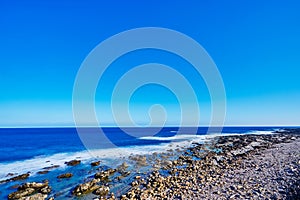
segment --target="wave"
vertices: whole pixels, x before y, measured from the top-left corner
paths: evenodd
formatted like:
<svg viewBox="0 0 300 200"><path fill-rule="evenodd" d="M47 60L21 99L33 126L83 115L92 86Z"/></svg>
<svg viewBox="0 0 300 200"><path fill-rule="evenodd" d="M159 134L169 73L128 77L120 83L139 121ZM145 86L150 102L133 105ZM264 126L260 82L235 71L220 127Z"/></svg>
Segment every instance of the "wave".
<svg viewBox="0 0 300 200"><path fill-rule="evenodd" d="M262 135L265 135L274 134L274 133L273 129L272 131L251 131L246 134Z"/></svg>
<svg viewBox="0 0 300 200"><path fill-rule="evenodd" d="M165 144L154 145L132 146L112 148L102 149L88 150L76 152L68 153L60 153L47 156L40 156L30 159L20 161L16 161L7 163L0 163L0 180L8 179L7 174L12 173L16 175L25 173L30 172L31 176L35 176L38 171L42 171L44 167L48 167L58 165L61 167L55 169L61 170L67 167L65 164L66 161L77 159L81 160L85 164L89 163L92 161L97 160L101 160L103 164L112 167L122 163L125 159L132 155L142 155L151 154L155 152L159 153L164 152L169 149L176 149L169 143L163 143ZM188 145L188 143L176 143L176 148L181 147Z"/></svg>
<svg viewBox="0 0 300 200"><path fill-rule="evenodd" d="M199 137L203 138L203 135L174 135L176 136L166 137L150 136L141 137L138 139L145 140L153 140L166 141L181 140L185 140L192 139L201 138Z"/></svg>

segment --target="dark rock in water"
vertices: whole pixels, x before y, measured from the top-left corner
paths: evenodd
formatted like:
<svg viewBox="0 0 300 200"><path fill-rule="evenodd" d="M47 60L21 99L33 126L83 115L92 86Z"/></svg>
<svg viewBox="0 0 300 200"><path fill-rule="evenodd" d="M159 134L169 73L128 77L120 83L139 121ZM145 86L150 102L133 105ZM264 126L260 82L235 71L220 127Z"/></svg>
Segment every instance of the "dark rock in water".
<svg viewBox="0 0 300 200"><path fill-rule="evenodd" d="M75 166L81 163L81 161L79 160L72 160L68 162L65 162L66 165L71 166Z"/></svg>
<svg viewBox="0 0 300 200"><path fill-rule="evenodd" d="M72 192L74 195L79 196L92 192L96 190L101 186L97 185L97 183L101 181L99 180L101 179L92 179L94 180L81 184L77 185L75 188Z"/></svg>
<svg viewBox="0 0 300 200"><path fill-rule="evenodd" d="M10 177L16 175L13 173L8 173L6 176L6 177Z"/></svg>
<svg viewBox="0 0 300 200"><path fill-rule="evenodd" d="M45 174L49 173L49 170L45 170L37 172L39 174Z"/></svg>
<svg viewBox="0 0 300 200"><path fill-rule="evenodd" d="M22 180L26 179L31 175L28 173L24 173L26 174L23 174L13 177L10 179L11 181Z"/></svg>
<svg viewBox="0 0 300 200"><path fill-rule="evenodd" d="M26 174L22 174L8 179L0 181L0 185L2 183L6 183L12 181L22 180L26 179L31 175L28 173L24 173Z"/></svg>
<svg viewBox="0 0 300 200"><path fill-rule="evenodd" d="M91 165L92 166L99 166L101 162L102 161L94 161L96 162L92 162Z"/></svg>
<svg viewBox="0 0 300 200"><path fill-rule="evenodd" d="M55 165L47 167L45 167L41 169L48 170L49 170L60 167L59 165Z"/></svg>
<svg viewBox="0 0 300 200"><path fill-rule="evenodd" d="M27 200L28 199L37 199L37 200L41 199L45 199L47 197L46 193L47 194L51 192L51 189L47 182L42 183L30 182L28 183L26 183L18 187L18 191L12 193L8 195L8 199L24 199L25 196ZM38 194L36 194L33 193L37 193ZM31 195L33 196L30 196Z"/></svg>
<svg viewBox="0 0 300 200"><path fill-rule="evenodd" d="M70 178L74 175L71 173L64 173L66 174L62 174L58 176L56 177L60 179L65 178Z"/></svg>

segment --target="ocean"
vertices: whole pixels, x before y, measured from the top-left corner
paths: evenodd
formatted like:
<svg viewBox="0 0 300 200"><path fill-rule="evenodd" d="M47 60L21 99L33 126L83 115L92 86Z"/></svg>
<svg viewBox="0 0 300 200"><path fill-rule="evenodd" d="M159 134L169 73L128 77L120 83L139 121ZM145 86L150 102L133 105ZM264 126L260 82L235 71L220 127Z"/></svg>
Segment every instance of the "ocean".
<svg viewBox="0 0 300 200"><path fill-rule="evenodd" d="M151 128L131 128L126 131L133 131L137 135L142 132L141 137L134 137L125 133L121 128L102 128L111 141L117 148L105 148L101 147L87 150L81 140L77 132L76 128L0 128L0 180L8 179L7 174L12 173L15 175L30 172L30 177L26 180L0 184L0 199L6 199L8 194L16 190L10 186L30 181L40 181L47 179L52 187L54 193L58 193L76 186L78 183L82 183L94 172L90 165L84 165L84 163L89 163L96 160L101 160L101 167L114 167L127 160L128 156L137 154L142 155L147 155L157 152L164 152L167 150L188 146L193 142L203 142L215 135L206 135L207 127L199 127L196 134L189 134L189 128L184 129L184 134L177 135L178 127L163 127L157 134L147 136L147 132L151 132ZM224 127L222 134L268 134L285 127ZM56 176L67 171L75 174L67 183L57 179ZM80 159L83 164L73 167L68 167L63 163L74 159ZM36 173L46 167L52 166L58 165L61 166L43 175ZM59 195L56 195L56 199L72 199L72 195L63 192ZM118 192L118 187L116 187L114 192ZM90 127L90 132L94 129Z"/></svg>

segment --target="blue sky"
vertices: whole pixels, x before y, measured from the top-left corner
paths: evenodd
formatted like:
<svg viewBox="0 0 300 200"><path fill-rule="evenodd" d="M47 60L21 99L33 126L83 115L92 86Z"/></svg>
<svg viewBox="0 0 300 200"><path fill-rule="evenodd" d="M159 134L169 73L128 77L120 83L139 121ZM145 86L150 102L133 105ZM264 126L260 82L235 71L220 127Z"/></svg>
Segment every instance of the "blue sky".
<svg viewBox="0 0 300 200"><path fill-rule="evenodd" d="M141 27L163 27L179 31L193 38L203 46L215 62L222 76L225 85L227 98L227 115L225 125L300 125L300 85L299 81L300 67L300 3L296 1L218 1L209 2L203 1L132 1L128 2L114 1L16 1L2 0L0 6L0 126L37 126L73 125L72 98L73 84L80 65L90 51L102 41L115 34L129 29ZM191 82L195 82L199 99L203 126L209 122L210 99L201 77L195 78L184 62L165 52L149 52L136 52L118 60L107 73L107 77L116 77L121 76L120 66L127 65L127 70L132 66L148 61L170 64L183 72ZM145 113L151 104L159 103L164 104L166 109L170 114L167 122L171 125L178 123L180 113L176 99L167 89L156 86L146 86L135 93L132 99L133 112L132 117L141 124L148 124L149 118ZM96 94L97 110L104 116L107 126L113 123L107 107L101 105L107 105L108 99L103 94L109 95L109 91L113 86L108 86L103 88L99 87ZM107 83L112 79L107 78Z"/></svg>

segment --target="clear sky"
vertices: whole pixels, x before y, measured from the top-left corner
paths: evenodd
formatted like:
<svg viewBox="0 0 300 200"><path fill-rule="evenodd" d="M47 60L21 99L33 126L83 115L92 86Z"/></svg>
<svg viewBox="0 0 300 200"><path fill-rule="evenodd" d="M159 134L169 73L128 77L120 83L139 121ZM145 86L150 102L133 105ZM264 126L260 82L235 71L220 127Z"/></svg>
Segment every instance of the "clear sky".
<svg viewBox="0 0 300 200"><path fill-rule="evenodd" d="M296 0L278 1L198 1L163 1L159 0L147 1L55 1L29 1L0 0L0 126L73 125L72 106L72 98L73 84L80 65L90 51L102 41L119 32L138 27L163 27L179 31L193 38L202 45L214 60L223 78L227 96L227 125L300 125L300 11L300 2ZM134 109L132 116L138 123L147 124L148 120L146 110L154 103L164 104L170 113L168 123L175 126L179 116L176 99L167 89L155 85L142 88L132 96ZM183 61L164 52L141 52L119 59L106 75L112 78L111 85L116 81L113 77L120 77L122 71L117 66L132 66L148 61L170 64L187 75L193 72L187 70ZM203 125L209 122L209 100L204 83L199 82L199 99ZM97 112L106 113L106 108L100 106L108 100L101 95L113 87L108 86L104 88L98 87L97 98ZM105 123L112 124L109 113ZM188 78L193 82L197 78Z"/></svg>

